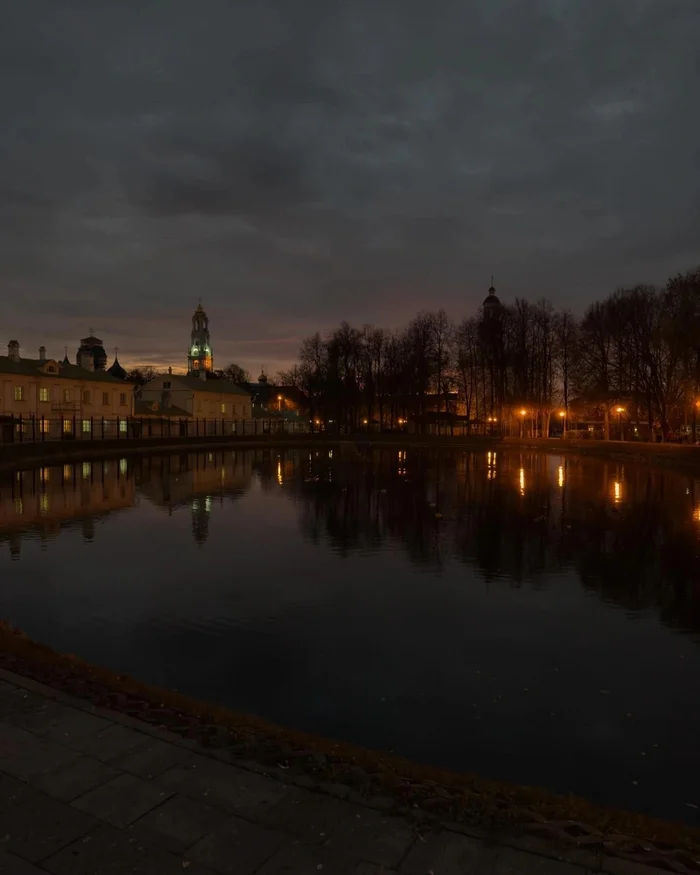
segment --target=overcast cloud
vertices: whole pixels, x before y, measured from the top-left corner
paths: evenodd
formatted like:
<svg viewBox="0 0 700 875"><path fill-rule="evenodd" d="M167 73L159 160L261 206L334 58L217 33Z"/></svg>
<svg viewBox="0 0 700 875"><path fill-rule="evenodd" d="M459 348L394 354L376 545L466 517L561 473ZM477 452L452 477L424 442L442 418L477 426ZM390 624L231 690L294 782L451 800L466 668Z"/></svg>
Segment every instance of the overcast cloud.
<svg viewBox="0 0 700 875"><path fill-rule="evenodd" d="M72 354L90 326L127 362L184 365L192 311L200 295L209 314L217 364L237 361L257 373L262 363L272 372L293 360L302 336L345 320L393 327L401 325L418 309L444 306L455 319L477 310L493 272L502 298L546 296L576 312L621 284L661 281L700 262L700 2L693 0L274 0L161 0L9 0L0 30L0 237L2 345L15 336L28 356L43 342L52 355Z"/></svg>

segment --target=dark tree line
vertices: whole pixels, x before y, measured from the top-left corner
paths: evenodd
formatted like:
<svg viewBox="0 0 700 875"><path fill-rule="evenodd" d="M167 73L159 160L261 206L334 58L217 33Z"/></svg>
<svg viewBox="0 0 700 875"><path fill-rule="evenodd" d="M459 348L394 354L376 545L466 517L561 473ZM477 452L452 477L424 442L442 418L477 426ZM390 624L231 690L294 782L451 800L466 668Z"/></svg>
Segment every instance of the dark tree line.
<svg viewBox="0 0 700 875"><path fill-rule="evenodd" d="M368 421L392 428L407 420L423 423L427 417L458 415L478 429L493 421L514 423L527 411L527 419L540 433L549 434L550 418L558 412L599 418L605 437L610 435L610 414L624 404L625 418L666 436L679 421L695 423L696 399L700 391L700 267L670 279L663 287L643 285L620 289L590 306L581 318L555 308L545 298L532 302L517 297L512 304L488 308L455 324L443 310L418 313L406 327L395 332L373 327L357 328L345 322L324 337L318 332L302 341L298 364L277 379L304 391L310 399L311 416L352 431Z"/></svg>

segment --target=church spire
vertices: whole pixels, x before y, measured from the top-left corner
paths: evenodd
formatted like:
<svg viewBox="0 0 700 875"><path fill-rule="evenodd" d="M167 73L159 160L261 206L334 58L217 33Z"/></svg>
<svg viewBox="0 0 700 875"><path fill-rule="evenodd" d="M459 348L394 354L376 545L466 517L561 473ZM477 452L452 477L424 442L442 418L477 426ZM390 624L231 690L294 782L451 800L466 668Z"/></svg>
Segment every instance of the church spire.
<svg viewBox="0 0 700 875"><path fill-rule="evenodd" d="M197 375L202 371L212 372L213 368L213 355L210 338L208 317L202 306L200 297L199 302L193 314L191 335L188 353L188 374Z"/></svg>
<svg viewBox="0 0 700 875"><path fill-rule="evenodd" d="M487 296L483 302L483 311L485 319L496 315L501 310L501 303L496 294L496 290L493 283L493 274L491 277L491 284L488 290Z"/></svg>

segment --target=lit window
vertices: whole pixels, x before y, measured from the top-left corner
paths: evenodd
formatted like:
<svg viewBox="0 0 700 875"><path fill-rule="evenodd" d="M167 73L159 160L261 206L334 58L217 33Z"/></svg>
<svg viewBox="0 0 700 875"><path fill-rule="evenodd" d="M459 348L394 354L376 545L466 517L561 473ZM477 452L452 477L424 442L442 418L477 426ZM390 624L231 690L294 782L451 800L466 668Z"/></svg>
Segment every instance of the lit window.
<svg viewBox="0 0 700 875"><path fill-rule="evenodd" d="M83 393L83 403L86 404L90 404L90 391L88 390L84 390Z"/></svg>
<svg viewBox="0 0 700 875"><path fill-rule="evenodd" d="M50 429L50 425L49 420L43 419L43 417L40 421L40 432L44 433L48 433Z"/></svg>
<svg viewBox="0 0 700 875"><path fill-rule="evenodd" d="M83 420L82 423L82 429L83 433L90 433L92 429L92 424L90 420Z"/></svg>
<svg viewBox="0 0 700 875"><path fill-rule="evenodd" d="M63 424L63 431L67 433L73 432L72 431L72 421L68 419L64 419Z"/></svg>
<svg viewBox="0 0 700 875"><path fill-rule="evenodd" d="M63 479L72 479L73 473L73 469L71 465L65 464L63 468Z"/></svg>
<svg viewBox="0 0 700 875"><path fill-rule="evenodd" d="M109 393L107 392L103 392L102 397L102 401L103 405L109 405Z"/></svg>
<svg viewBox="0 0 700 875"><path fill-rule="evenodd" d="M83 479L89 479L92 471L92 467L90 462L82 462L82 475Z"/></svg>
<svg viewBox="0 0 700 875"><path fill-rule="evenodd" d="M122 434L127 432L127 421L122 419L119 423L119 430Z"/></svg>
<svg viewBox="0 0 700 875"><path fill-rule="evenodd" d="M65 402L69 402L71 398L70 391L70 389L64 389L63 392L63 401Z"/></svg>
<svg viewBox="0 0 700 875"><path fill-rule="evenodd" d="M48 397L48 389L44 387L40 387L39 392L39 402L48 402L49 398Z"/></svg>
<svg viewBox="0 0 700 875"><path fill-rule="evenodd" d="M126 406L127 401L126 400L126 393L120 393L120 405L122 406Z"/></svg>
<svg viewBox="0 0 700 875"><path fill-rule="evenodd" d="M14 401L20 401L24 400L24 386L15 386L14 391Z"/></svg>
<svg viewBox="0 0 700 875"><path fill-rule="evenodd" d="M128 466L127 463L127 458L123 458L119 460L119 470L121 474L127 473Z"/></svg>
<svg viewBox="0 0 700 875"><path fill-rule="evenodd" d="M221 405L221 413L224 414L226 413L226 405L227 404L223 403Z"/></svg>

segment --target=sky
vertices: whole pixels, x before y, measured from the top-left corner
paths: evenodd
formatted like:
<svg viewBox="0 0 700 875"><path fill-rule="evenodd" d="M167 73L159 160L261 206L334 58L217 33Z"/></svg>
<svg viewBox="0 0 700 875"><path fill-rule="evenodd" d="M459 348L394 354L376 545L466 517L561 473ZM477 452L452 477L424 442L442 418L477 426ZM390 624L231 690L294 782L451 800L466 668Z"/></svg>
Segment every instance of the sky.
<svg viewBox="0 0 700 875"><path fill-rule="evenodd" d="M51 356L75 355L80 338L92 328L125 364L185 367L192 313L200 297L209 316L216 366L237 362L257 374L262 365L272 374L293 362L303 337L347 321L396 329L419 310L444 307L456 321L476 312L493 277L502 301L545 296L576 313L621 285L661 282L700 263L700 2L696 0L254 0L8 0L0 32L0 321L7 341L17 339L28 358L44 343Z"/></svg>

